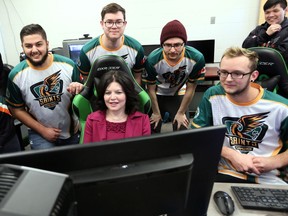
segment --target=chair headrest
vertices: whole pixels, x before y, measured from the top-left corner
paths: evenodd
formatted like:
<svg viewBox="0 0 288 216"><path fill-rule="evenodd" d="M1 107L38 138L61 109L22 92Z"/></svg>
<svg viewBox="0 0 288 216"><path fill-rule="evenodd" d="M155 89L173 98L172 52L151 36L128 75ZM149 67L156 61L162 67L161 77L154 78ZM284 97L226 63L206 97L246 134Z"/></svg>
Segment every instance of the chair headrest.
<svg viewBox="0 0 288 216"><path fill-rule="evenodd" d="M270 91L274 91L274 90L278 83L280 79L280 75L275 75L277 76L274 76L270 78L257 80L256 82L260 85L265 89L269 90Z"/></svg>
<svg viewBox="0 0 288 216"><path fill-rule="evenodd" d="M250 50L254 51L258 54L259 58L257 69L260 73L265 74L266 74L270 77L272 77L276 75L280 75L282 77L287 77L287 72L286 63L281 54L276 50L271 48L263 47L251 47Z"/></svg>
<svg viewBox="0 0 288 216"><path fill-rule="evenodd" d="M133 77L133 75L130 69L125 61L122 57L115 55L102 55L95 60L92 66L88 77L87 82L93 82L95 77L99 78L100 79L103 74L111 70L120 70L127 73L132 77ZM90 87L89 83L86 84Z"/></svg>

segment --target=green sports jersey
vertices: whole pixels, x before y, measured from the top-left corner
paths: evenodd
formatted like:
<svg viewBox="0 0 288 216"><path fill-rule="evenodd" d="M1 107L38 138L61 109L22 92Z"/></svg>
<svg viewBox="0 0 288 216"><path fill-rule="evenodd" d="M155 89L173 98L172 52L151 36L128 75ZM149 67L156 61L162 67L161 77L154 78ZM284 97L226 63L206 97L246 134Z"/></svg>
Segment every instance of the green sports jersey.
<svg viewBox="0 0 288 216"><path fill-rule="evenodd" d="M187 81L192 83L197 82L198 83L204 81L205 77L205 62L203 54L194 48L189 46L185 46L181 58L176 65L170 65L167 61L165 56L163 52L163 48L159 48L150 53L145 63L146 74L143 75L143 81L149 85L157 84L157 94L166 96L181 95L185 94L185 85Z"/></svg>
<svg viewBox="0 0 288 216"><path fill-rule="evenodd" d="M7 96L6 100L9 105L16 108L19 107L27 107L27 111L40 123L47 127L52 127L61 129L60 139L66 139L70 137L78 127L78 120L72 114L71 104L72 96L67 90L67 88L71 82L79 81L79 73L73 61L63 56L49 54L53 58L49 66L45 68L34 68L26 59L13 68L9 75L7 87Z"/></svg>
<svg viewBox="0 0 288 216"><path fill-rule="evenodd" d="M130 69L134 69L138 70L144 67L144 50L142 46L138 41L133 38L126 35L122 36L122 44L120 48L116 50L110 50L102 45L101 39L102 35L93 39L83 46L80 53L78 64L78 68L81 74L85 76L89 74L91 68L94 62L99 56L111 54L121 56L126 62Z"/></svg>

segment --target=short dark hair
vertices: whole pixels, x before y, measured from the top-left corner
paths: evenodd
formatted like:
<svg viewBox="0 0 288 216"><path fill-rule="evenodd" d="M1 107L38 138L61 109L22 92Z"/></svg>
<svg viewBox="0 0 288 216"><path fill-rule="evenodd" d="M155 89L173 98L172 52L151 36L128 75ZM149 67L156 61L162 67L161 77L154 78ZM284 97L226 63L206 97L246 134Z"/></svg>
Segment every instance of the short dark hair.
<svg viewBox="0 0 288 216"><path fill-rule="evenodd" d="M263 10L266 11L266 10L271 8L272 7L278 5L276 4L280 4L280 5L284 10L287 6L287 1L285 0L267 0L265 4L263 6Z"/></svg>
<svg viewBox="0 0 288 216"><path fill-rule="evenodd" d="M118 11L122 12L124 20L125 22L126 18L125 9L118 4L116 3L111 3L107 5L102 9L101 14L101 19L103 20L105 15L108 13L113 13L113 14L118 12Z"/></svg>
<svg viewBox="0 0 288 216"><path fill-rule="evenodd" d="M41 35L44 40L47 41L47 36L45 30L38 24L31 24L24 26L21 31L20 33L20 37L22 44L23 42L23 40L24 36L33 35L33 34L37 34Z"/></svg>
<svg viewBox="0 0 288 216"><path fill-rule="evenodd" d="M103 110L107 110L107 107L104 100L104 95L107 88L112 82L116 82L120 84L126 96L126 100L125 113L129 115L130 114L138 110L139 110L139 100L137 92L135 90L135 86L134 82L130 76L125 72L118 70L111 70L103 74L97 87L97 94L96 109Z"/></svg>

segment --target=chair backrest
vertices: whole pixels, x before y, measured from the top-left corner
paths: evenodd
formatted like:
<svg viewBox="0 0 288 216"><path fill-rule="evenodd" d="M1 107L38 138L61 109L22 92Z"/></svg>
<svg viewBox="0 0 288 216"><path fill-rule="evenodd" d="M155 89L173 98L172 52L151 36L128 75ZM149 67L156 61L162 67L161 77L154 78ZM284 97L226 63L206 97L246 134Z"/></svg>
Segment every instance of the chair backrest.
<svg viewBox="0 0 288 216"><path fill-rule="evenodd" d="M248 49L255 51L258 54L259 58L257 69L260 73L258 79L255 81L259 81L261 85L271 91L274 89L275 92L287 98L288 98L288 72L285 60L284 59L280 52L275 49L266 47L252 47Z"/></svg>
<svg viewBox="0 0 288 216"><path fill-rule="evenodd" d="M87 80L84 85L84 89L80 93L74 97L72 104L73 111L79 119L81 128L81 132L80 143L83 143L84 130L87 117L90 113L94 111L95 106L93 106L93 102L97 99L97 90L96 86L99 81L100 77L105 73L111 70L119 70L129 74L134 82L135 90L138 94L140 103L140 111L144 113L148 113L151 108L151 102L150 98L148 94L135 80L132 72L122 57L115 55L104 55L97 58L93 64L89 73Z"/></svg>

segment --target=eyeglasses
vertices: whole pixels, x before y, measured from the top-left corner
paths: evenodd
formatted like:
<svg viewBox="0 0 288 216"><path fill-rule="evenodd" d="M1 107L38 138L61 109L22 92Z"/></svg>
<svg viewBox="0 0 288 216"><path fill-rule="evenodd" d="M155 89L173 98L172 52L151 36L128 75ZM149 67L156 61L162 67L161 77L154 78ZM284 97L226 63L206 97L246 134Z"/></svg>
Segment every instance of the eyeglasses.
<svg viewBox="0 0 288 216"><path fill-rule="evenodd" d="M165 43L163 44L164 48L167 48L168 50L172 49L173 46L174 48L175 49L179 49L185 44L183 43L177 43L173 44Z"/></svg>
<svg viewBox="0 0 288 216"><path fill-rule="evenodd" d="M234 79L241 79L246 75L253 73L255 70L252 71L247 73L239 72L241 71L228 72L224 70L218 70L217 73L219 77L223 78L227 78L229 74L230 75L232 75L230 76Z"/></svg>
<svg viewBox="0 0 288 216"><path fill-rule="evenodd" d="M115 22L109 20L105 22L104 22L106 27L108 28L112 28L115 23L115 26L118 28L120 28L124 26L124 23L126 23L126 21L118 20Z"/></svg>

